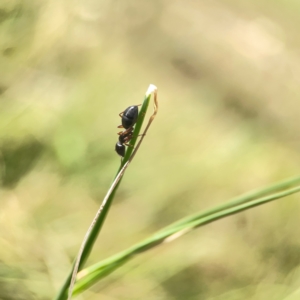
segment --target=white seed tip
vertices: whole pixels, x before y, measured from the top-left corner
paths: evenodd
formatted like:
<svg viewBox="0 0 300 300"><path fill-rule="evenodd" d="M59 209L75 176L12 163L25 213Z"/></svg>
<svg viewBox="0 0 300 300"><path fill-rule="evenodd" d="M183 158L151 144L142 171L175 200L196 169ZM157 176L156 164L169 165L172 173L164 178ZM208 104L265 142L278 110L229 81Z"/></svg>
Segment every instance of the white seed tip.
<svg viewBox="0 0 300 300"><path fill-rule="evenodd" d="M157 87L155 85L151 84L150 84L146 93L146 96L148 96L154 92L158 91L157 90Z"/></svg>

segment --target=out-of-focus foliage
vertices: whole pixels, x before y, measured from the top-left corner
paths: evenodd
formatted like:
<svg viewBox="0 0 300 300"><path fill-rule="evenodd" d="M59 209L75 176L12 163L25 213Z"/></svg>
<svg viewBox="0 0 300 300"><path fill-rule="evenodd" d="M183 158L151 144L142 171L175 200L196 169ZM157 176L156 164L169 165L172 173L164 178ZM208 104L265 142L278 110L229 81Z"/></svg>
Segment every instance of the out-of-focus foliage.
<svg viewBox="0 0 300 300"><path fill-rule="evenodd" d="M0 3L0 173L1 177L0 206L0 299L51 299L63 282L85 232L113 177L120 161L114 151L120 119L117 114L130 105L141 103L146 88L151 82L159 87L160 111L135 160L128 170L90 261L95 262L127 247L165 225L183 216L224 201L238 194L299 173L299 150L300 38L298 33L300 5L297 1L237 1L129 1L5 0ZM158 248L131 262L83 295L83 299L146 299L209 299L220 300L243 299L298 299L300 275L299 195L227 219L198 230L171 244Z"/></svg>

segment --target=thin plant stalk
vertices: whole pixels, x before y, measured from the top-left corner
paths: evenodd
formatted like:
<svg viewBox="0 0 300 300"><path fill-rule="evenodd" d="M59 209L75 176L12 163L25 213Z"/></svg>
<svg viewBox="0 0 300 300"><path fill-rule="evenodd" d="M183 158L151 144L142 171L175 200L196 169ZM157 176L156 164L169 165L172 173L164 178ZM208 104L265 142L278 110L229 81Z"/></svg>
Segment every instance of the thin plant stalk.
<svg viewBox="0 0 300 300"><path fill-rule="evenodd" d="M235 199L226 205L222 205L220 209L215 208L213 213L209 214L206 212L194 215L192 219L184 219L177 223L173 226L169 226L155 234L149 238L124 251L81 271L78 275L78 281L74 290L74 294L79 294L96 282L105 277L128 261L132 258L139 254L164 243L170 242L196 228L213 222L218 220L254 207L291 195L300 191L300 186L296 186L296 187L269 195L243 203L241 201L237 204ZM278 184L277 187L287 187L291 182L298 183L299 179L294 178L293 180L286 181ZM262 195L271 190L277 190L275 185L255 193Z"/></svg>
<svg viewBox="0 0 300 300"><path fill-rule="evenodd" d="M261 189L257 189L244 194L233 199L225 203L204 211L201 213L201 217L205 217L223 210L231 208L248 202L277 192L282 191L286 189L294 186L300 183L300 178L298 175L297 177L293 177L280 182ZM199 218L199 214L197 213L181 219L169 225L167 228L172 227L179 226L188 222L191 222ZM162 229L165 230L166 228Z"/></svg>
<svg viewBox="0 0 300 300"><path fill-rule="evenodd" d="M86 261L100 232L118 187L126 169L134 157L140 146L153 120L157 113L158 108L157 97L157 89L154 85L150 85L146 93L144 101L139 114L139 117L135 126L132 140L130 142L131 147L128 147L126 153L114 180L92 222L82 242L79 252L71 270L66 280L59 293L55 299L58 300L71 299L76 278L77 273L82 267ZM134 148L145 117L151 96L152 93L154 96L154 112L150 118L146 127L136 147ZM66 294L68 289L68 295Z"/></svg>

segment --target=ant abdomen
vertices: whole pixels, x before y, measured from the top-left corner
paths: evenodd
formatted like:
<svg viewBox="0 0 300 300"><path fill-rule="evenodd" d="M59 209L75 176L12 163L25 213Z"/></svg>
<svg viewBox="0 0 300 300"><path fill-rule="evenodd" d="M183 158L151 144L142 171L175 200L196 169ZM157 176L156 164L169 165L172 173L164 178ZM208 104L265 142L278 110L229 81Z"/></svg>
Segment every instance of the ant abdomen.
<svg viewBox="0 0 300 300"><path fill-rule="evenodd" d="M138 116L138 106L134 105L136 106L130 106L123 112L122 119L122 126L126 129L130 128L132 126L136 123Z"/></svg>

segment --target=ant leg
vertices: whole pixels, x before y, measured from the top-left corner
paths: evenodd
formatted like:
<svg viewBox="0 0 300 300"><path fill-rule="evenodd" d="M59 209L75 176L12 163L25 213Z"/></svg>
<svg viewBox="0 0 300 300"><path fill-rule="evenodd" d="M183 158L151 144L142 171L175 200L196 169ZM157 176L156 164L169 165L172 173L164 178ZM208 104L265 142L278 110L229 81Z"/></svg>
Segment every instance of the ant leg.
<svg viewBox="0 0 300 300"><path fill-rule="evenodd" d="M127 135L131 130L132 132L132 127L129 128L124 131L122 131L116 134L120 135Z"/></svg>
<svg viewBox="0 0 300 300"><path fill-rule="evenodd" d="M123 143L125 143L125 144L129 142L132 138L132 134L129 135L123 138Z"/></svg>
<svg viewBox="0 0 300 300"><path fill-rule="evenodd" d="M125 131L120 131L122 132L116 133L119 135L124 135ZM145 136L145 134L140 134L138 136L134 136L130 137L133 138L141 136Z"/></svg>
<svg viewBox="0 0 300 300"><path fill-rule="evenodd" d="M123 125L119 125L119 126L116 127L118 128L124 128Z"/></svg>
<svg viewBox="0 0 300 300"><path fill-rule="evenodd" d="M121 131L116 134L120 135L124 135L125 134L126 136L127 132L126 133L127 130L124 131Z"/></svg>
<svg viewBox="0 0 300 300"><path fill-rule="evenodd" d="M138 104L140 105L131 105L134 106L141 106L143 104Z"/></svg>
<svg viewBox="0 0 300 300"><path fill-rule="evenodd" d="M132 130L133 126L132 126L130 127L124 131L123 130L122 135L126 135L132 131L133 129Z"/></svg>

